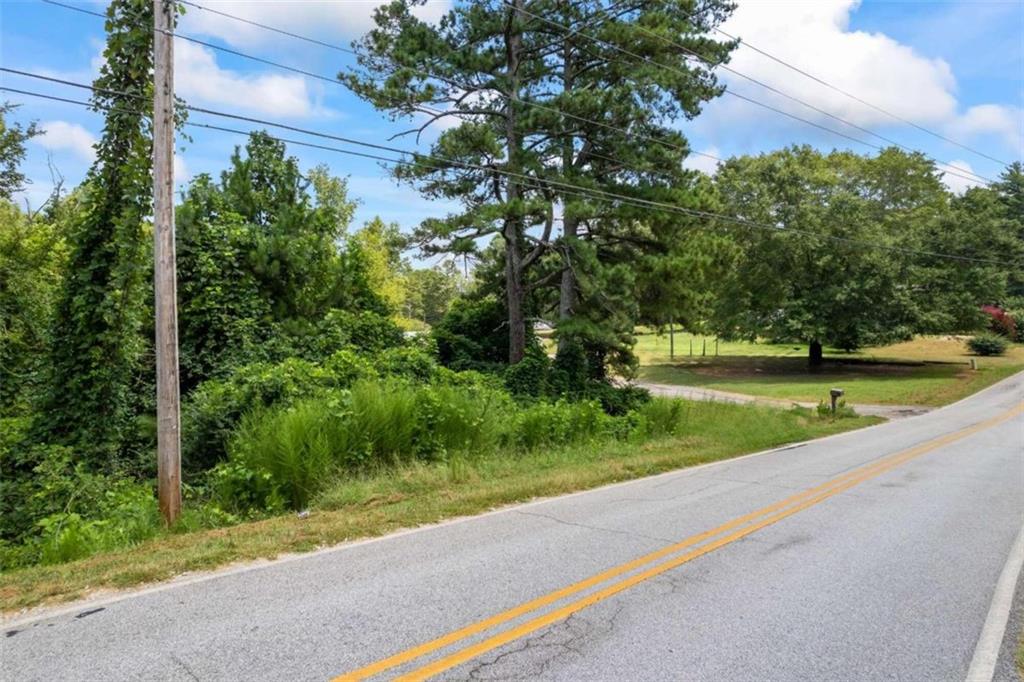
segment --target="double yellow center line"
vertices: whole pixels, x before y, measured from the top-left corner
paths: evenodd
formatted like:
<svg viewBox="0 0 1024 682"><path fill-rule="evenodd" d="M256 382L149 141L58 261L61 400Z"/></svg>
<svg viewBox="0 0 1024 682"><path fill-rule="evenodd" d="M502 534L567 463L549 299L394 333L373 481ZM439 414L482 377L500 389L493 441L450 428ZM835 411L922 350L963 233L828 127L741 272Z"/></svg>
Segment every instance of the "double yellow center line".
<svg viewBox="0 0 1024 682"><path fill-rule="evenodd" d="M424 680L563 619L638 584L733 542L915 458L1008 420L1024 412L1024 403L993 418L931 440L877 461L716 527L597 574L591 577L353 671L334 678L334 682L363 680L445 648L462 640L485 632L505 623L648 565L654 565L555 609L447 655L397 678L401 680ZM690 550L661 562L655 563L690 547Z"/></svg>

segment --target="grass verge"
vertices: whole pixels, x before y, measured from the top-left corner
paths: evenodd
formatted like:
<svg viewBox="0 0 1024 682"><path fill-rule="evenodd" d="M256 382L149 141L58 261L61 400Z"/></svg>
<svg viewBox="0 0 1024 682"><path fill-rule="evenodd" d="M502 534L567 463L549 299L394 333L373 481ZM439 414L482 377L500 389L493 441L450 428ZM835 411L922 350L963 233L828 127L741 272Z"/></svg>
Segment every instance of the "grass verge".
<svg viewBox="0 0 1024 682"><path fill-rule="evenodd" d="M447 462L409 465L365 477L339 480L319 495L306 519L291 514L220 529L161 536L126 550L99 554L71 563L18 569L0 575L0 612L76 599L98 589L125 588L167 579L190 571L207 570L235 562L275 557L283 553L310 551L349 540L382 535L396 530L485 511L501 505L570 492L728 458L772 447L858 428L881 421L869 418L822 420L806 410L783 410L716 403L688 403L683 435L639 444L615 442L483 458L454 458Z"/></svg>

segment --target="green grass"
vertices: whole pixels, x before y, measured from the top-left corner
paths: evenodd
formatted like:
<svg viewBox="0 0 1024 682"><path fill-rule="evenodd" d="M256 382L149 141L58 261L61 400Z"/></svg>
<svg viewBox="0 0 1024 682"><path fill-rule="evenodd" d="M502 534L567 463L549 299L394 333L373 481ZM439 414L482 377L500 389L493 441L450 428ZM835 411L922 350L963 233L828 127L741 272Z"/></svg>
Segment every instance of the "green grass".
<svg viewBox="0 0 1024 682"><path fill-rule="evenodd" d="M727 458L753 451L848 430L878 422L867 418L827 420L813 416L811 412L713 403L685 403L680 413L672 416L661 403L646 416L655 430L664 430L666 422L678 423L674 435L642 443L616 441L549 448L514 454L499 453L486 457L454 457L445 462L405 464L379 473L341 478L326 486L312 501L312 513L304 519L290 514L221 529L162 535L125 550L103 553L65 564L27 567L0 574L0 610L6 611L73 599L102 588L125 588L173 577L185 572L210 569L234 562L274 557L284 553L307 551L362 537L377 536L399 529L481 512L498 506L538 497L555 495Z"/></svg>
<svg viewBox="0 0 1024 682"><path fill-rule="evenodd" d="M668 362L668 337L641 336L638 345L642 362L639 379L657 383L696 386L775 399L814 402L827 399L830 387L844 388L849 403L940 406L957 400L1024 369L1024 346L1014 344L1003 357L977 358L979 370L969 369L970 356L959 338L923 337L913 341L849 353L827 349L825 365L812 372L806 364L807 346L757 343L721 343L718 357L693 357L679 355L680 342L677 334L675 362Z"/></svg>

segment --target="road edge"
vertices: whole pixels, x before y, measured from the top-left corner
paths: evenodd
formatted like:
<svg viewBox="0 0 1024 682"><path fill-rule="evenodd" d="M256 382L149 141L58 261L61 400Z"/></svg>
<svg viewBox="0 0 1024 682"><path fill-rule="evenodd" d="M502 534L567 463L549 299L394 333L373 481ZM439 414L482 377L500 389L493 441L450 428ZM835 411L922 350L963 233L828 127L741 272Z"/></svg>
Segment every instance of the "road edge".
<svg viewBox="0 0 1024 682"><path fill-rule="evenodd" d="M993 597L966 676L966 682L991 682L994 678L1007 626L1013 605L1017 583L1024 565L1024 525L1022 525L1015 539L1003 568L997 581Z"/></svg>
<svg viewBox="0 0 1024 682"><path fill-rule="evenodd" d="M242 562L193 574L183 574L148 586L113 591L99 591L80 599L53 605L32 607L28 610L0 613L0 625L5 629L14 629L37 622L76 613L84 609L102 607L129 599L230 576L342 551L451 525L463 523L497 514L511 513L518 510L548 503L553 500L570 498L671 476L684 475L690 472L798 448L808 445L848 437L855 437L869 429L881 428L894 422L886 421L852 430L788 444L781 446L689 467L675 469L650 476L629 479L565 494L538 498L524 502L505 505L477 514L455 517L438 522L398 530L384 535L343 542L307 552L283 554L276 558ZM975 393L921 416L931 415L983 394L1024 375L1023 370Z"/></svg>

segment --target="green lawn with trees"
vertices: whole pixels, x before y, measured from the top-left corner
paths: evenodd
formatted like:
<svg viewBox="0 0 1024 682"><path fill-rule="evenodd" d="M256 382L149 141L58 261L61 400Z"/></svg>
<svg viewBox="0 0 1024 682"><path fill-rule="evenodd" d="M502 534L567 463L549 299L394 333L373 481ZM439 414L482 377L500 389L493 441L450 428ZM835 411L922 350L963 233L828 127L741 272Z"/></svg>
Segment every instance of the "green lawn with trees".
<svg viewBox="0 0 1024 682"><path fill-rule="evenodd" d="M640 374L747 391L818 397L834 355L918 360L890 345L921 334L974 336L975 351L1005 355L981 361L980 380L959 381L962 365L929 365L848 383L853 402L945 402L938 385L966 392L1019 366L1024 318L1024 167L1014 163L995 184L952 195L929 158L892 148L870 157L798 147L728 160L712 176L683 167L690 148L678 125L724 91L711 69L678 46L726 61L736 44L708 37L733 6L713 0L694 16L690 0L646 0L594 27L599 43L571 28L607 10L601 3L509 0L458 4L436 25L415 18L411 0L396 0L376 10L374 28L355 44L360 66L339 74L339 80L386 115L414 120L410 136L437 119L447 124L430 148L394 166L394 177L429 198L456 202L460 210L402 227L376 219L353 226L355 201L339 168L303 168L271 132L253 130L224 161L221 174L193 177L176 208L184 514L171 529L162 525L156 502L151 140L152 2L112 0L93 105L107 117L93 165L82 183L29 212L12 200L26 180L18 169L37 126L9 124L11 105L0 107L0 599L4 609L74 596L87 586L123 586L237 560L302 550L515 501L711 460L872 423L864 418L830 419L810 411L660 401L617 380ZM722 339L719 362L665 368L644 329L671 328ZM781 380L724 377L731 360L753 347ZM534 331L541 320L553 327L549 350ZM434 269L416 268L416 255L444 257Z"/></svg>
<svg viewBox="0 0 1024 682"><path fill-rule="evenodd" d="M738 341L726 342L710 337L676 334L674 359L671 355L669 335L643 334L637 336L636 352L641 362L637 379L654 383L700 387L775 399L809 402L827 401L830 388L844 388L846 401L852 403L937 406L952 402L1024 369L1024 345L1014 344L1000 357L979 357L969 352L964 338L921 336L909 341L848 352L825 347L823 364L815 369L807 367L807 345ZM695 348L694 357L689 355L691 339ZM970 369L971 358L976 362L977 370Z"/></svg>

